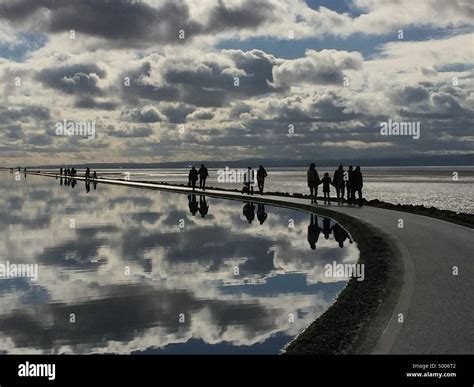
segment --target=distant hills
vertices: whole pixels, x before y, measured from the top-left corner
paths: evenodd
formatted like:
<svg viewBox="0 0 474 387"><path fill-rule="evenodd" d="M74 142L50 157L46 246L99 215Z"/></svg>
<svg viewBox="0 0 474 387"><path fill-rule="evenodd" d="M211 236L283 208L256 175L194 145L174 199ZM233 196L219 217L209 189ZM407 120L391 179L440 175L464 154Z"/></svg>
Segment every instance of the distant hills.
<svg viewBox="0 0 474 387"><path fill-rule="evenodd" d="M474 153L471 154L457 155L427 156L421 156L409 158L386 158L346 159L308 160L252 158L240 160L226 161L192 160L173 162L139 163L133 163L129 162L123 163L78 163L66 164L70 167L83 168L87 167L98 169L114 169L118 168L131 169L135 168L139 169L148 168L182 168L200 164L203 162L209 167L239 167L257 166L261 164L267 167L307 167L311 162L315 162L318 167L332 167L337 165L341 162L345 165L378 166L436 166L467 165L474 166ZM47 165L26 165L27 168L58 168L65 165L61 164L51 164ZM4 168L17 167L15 166L5 166Z"/></svg>

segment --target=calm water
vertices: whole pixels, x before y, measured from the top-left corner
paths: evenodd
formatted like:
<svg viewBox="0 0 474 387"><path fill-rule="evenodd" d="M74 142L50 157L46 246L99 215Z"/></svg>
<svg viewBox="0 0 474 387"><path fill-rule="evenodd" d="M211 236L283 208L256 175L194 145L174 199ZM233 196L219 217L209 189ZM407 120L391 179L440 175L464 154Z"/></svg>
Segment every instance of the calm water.
<svg viewBox="0 0 474 387"><path fill-rule="evenodd" d="M363 168L364 180L363 195L369 199L377 199L396 204L407 204L431 206L458 212L474 213L472 194L474 190L474 167L381 167ZM268 168L269 175L266 184L266 189L270 191L278 191L307 193L306 168ZM124 172L129 171L131 180L152 180L183 184L187 182L187 170L181 169L156 169L154 170L130 170L102 171L103 176L124 178ZM225 188L241 188L242 184L222 183L217 182L217 170L211 169L207 185ZM335 167L331 168L317 168L321 178L326 171L332 177ZM453 172L457 172L458 180L453 180ZM335 196L334 187L330 195ZM321 185L318 193L321 193Z"/></svg>
<svg viewBox="0 0 474 387"><path fill-rule="evenodd" d="M7 172L1 178L0 264L38 264L38 279L0 278L0 352L17 353L277 353L312 321L329 307L346 284L347 279L325 276L324 265L330 263L355 263L360 254L343 229L330 219L313 218L307 213L266 206L262 208L243 203L182 195L123 187L100 185L86 193L83 181L73 187L59 184L59 180L30 176L18 182Z"/></svg>

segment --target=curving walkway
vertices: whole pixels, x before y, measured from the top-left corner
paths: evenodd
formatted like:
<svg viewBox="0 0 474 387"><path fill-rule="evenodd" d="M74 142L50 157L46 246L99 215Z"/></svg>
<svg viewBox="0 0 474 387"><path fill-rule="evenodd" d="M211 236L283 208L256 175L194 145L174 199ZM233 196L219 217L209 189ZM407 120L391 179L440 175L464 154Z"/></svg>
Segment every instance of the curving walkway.
<svg viewBox="0 0 474 387"><path fill-rule="evenodd" d="M403 282L398 302L390 312L392 315L373 351L375 353L413 354L453 354L474 353L474 230L451 223L419 215L373 207L354 207L331 205L311 205L308 199L267 195L243 195L236 192L207 189L204 193L209 196L245 201L251 198L253 202L317 211L319 207L343 213L371 224L392 237L400 252L405 271ZM168 191L188 194L192 189L186 187L99 178L98 182L102 183ZM54 177L58 176L53 174L28 172L27 174ZM453 275L454 266L458 268L458 275ZM399 228L399 218L403 220L403 228ZM199 189L195 189L196 194L203 193ZM404 322L399 321L401 313ZM82 176L75 180L85 180Z"/></svg>

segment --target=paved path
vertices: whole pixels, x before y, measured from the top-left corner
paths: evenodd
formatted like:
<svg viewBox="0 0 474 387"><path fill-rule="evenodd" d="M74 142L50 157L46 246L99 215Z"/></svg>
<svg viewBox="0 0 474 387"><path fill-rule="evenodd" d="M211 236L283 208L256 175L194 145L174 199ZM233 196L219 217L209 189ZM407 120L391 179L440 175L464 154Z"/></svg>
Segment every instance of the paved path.
<svg viewBox="0 0 474 387"><path fill-rule="evenodd" d="M267 195L262 196L258 195L251 196L253 202L262 202L279 206L294 207L304 205L306 209L316 209L322 207L337 211L369 223L392 236L400 251L405 271L400 296L391 318L382 335L375 346L374 353L416 354L447 354L474 353L474 230L451 223L419 215L366 206L362 208L332 205L328 206L311 205L308 199ZM98 182L142 188L163 190L188 194L192 189L185 187L109 179L98 179ZM215 190L206 190L205 195L243 201L250 197L236 192ZM458 268L458 275L453 275L454 266ZM403 220L403 228L399 228L399 218ZM403 314L403 322L399 322L399 314ZM51 174L40 174L44 176L56 177ZM81 176L76 180L85 180ZM195 193L202 193L197 188Z"/></svg>

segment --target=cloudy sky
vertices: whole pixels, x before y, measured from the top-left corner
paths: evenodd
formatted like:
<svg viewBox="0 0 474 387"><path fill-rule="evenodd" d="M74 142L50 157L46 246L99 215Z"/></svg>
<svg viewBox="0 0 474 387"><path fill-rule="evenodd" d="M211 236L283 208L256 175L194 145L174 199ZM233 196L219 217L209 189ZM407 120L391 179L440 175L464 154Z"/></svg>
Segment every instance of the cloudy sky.
<svg viewBox="0 0 474 387"><path fill-rule="evenodd" d="M280 0L271 2L242 0L131 1L127 0L0 0L0 125L0 165L94 162L150 162L192 160L227 160L254 157L304 159L379 157L404 157L471 153L473 149L474 95L474 5L471 0ZM409 136L381 136L381 122L420 122L420 139ZM57 123L63 121L95 124L95 137L57 135Z"/></svg>

